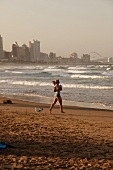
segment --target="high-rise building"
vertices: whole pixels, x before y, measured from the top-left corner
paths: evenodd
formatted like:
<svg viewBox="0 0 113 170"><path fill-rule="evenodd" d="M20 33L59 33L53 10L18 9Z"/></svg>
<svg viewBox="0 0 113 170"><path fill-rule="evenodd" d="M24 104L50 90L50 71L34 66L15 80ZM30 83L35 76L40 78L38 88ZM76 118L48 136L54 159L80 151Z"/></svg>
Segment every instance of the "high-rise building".
<svg viewBox="0 0 113 170"><path fill-rule="evenodd" d="M12 60L17 61L19 61L19 47L16 41L13 45L12 43Z"/></svg>
<svg viewBox="0 0 113 170"><path fill-rule="evenodd" d="M49 60L48 55L48 54L41 52L40 53L40 63L48 63L48 58Z"/></svg>
<svg viewBox="0 0 113 170"><path fill-rule="evenodd" d="M81 58L83 63L89 63L90 61L90 55L88 54L83 54L83 56Z"/></svg>
<svg viewBox="0 0 113 170"><path fill-rule="evenodd" d="M108 59L108 63L112 63L113 62L113 58L111 57L109 58Z"/></svg>
<svg viewBox="0 0 113 170"><path fill-rule="evenodd" d="M4 59L7 61L11 61L12 59L12 53L7 51L4 51Z"/></svg>
<svg viewBox="0 0 113 170"><path fill-rule="evenodd" d="M26 44L24 44L22 45L23 51L24 56L23 54L24 58L23 60L26 61L30 61L30 56L29 49Z"/></svg>
<svg viewBox="0 0 113 170"><path fill-rule="evenodd" d="M50 52L49 57L49 62L52 63L56 63L57 61L56 53Z"/></svg>
<svg viewBox="0 0 113 170"><path fill-rule="evenodd" d="M0 34L0 60L4 58L3 43L3 39Z"/></svg>
<svg viewBox="0 0 113 170"><path fill-rule="evenodd" d="M30 61L29 49L26 44L24 44L20 47L19 48L19 61Z"/></svg>
<svg viewBox="0 0 113 170"><path fill-rule="evenodd" d="M30 40L29 44L30 56L30 61L35 62L41 61L40 60L40 41L35 40L34 39L32 43Z"/></svg>
<svg viewBox="0 0 113 170"><path fill-rule="evenodd" d="M80 62L79 61L78 56L76 52L73 52L70 56L69 61L68 59L69 64L72 64Z"/></svg>

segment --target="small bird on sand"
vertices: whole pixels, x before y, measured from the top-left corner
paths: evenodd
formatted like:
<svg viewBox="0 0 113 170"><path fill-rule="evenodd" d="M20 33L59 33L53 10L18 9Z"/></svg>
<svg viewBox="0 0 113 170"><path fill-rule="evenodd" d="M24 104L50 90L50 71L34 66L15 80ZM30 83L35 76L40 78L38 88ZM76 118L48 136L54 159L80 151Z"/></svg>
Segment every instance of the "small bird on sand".
<svg viewBox="0 0 113 170"><path fill-rule="evenodd" d="M39 113L43 111L43 108L39 108L35 107L35 112L39 112Z"/></svg>

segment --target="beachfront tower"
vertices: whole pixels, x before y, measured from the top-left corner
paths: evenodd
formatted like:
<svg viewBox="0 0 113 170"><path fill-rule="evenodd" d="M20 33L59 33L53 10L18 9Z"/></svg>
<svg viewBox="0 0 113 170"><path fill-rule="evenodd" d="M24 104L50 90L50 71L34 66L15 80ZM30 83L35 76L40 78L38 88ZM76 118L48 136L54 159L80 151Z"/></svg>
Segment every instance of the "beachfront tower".
<svg viewBox="0 0 113 170"><path fill-rule="evenodd" d="M17 42L16 41L13 45L12 43L12 60L15 61L19 61L20 59L19 51L19 47Z"/></svg>
<svg viewBox="0 0 113 170"><path fill-rule="evenodd" d="M33 42L30 41L29 44L30 55L30 59L32 62L36 62L40 61L40 41L36 40L33 40Z"/></svg>
<svg viewBox="0 0 113 170"><path fill-rule="evenodd" d="M0 34L0 60L4 58L3 43L3 39Z"/></svg>

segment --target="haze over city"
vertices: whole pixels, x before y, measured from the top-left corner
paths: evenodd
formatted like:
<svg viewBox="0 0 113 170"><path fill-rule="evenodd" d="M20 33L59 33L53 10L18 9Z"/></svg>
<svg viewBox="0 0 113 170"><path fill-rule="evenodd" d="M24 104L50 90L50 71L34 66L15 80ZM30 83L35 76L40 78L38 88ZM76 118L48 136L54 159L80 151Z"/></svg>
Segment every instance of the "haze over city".
<svg viewBox="0 0 113 170"><path fill-rule="evenodd" d="M17 1L13 0L0 0L0 33L4 39L4 49L10 51L11 51L11 46L16 40L19 45L28 44L29 40L38 39L41 43L41 50L44 52L49 53L50 51L55 52L58 56L67 57L73 52L77 52L79 56L85 53L89 53L93 51L97 52L104 57L113 57L113 0L70 0L72 1L66 0L21 0Z"/></svg>

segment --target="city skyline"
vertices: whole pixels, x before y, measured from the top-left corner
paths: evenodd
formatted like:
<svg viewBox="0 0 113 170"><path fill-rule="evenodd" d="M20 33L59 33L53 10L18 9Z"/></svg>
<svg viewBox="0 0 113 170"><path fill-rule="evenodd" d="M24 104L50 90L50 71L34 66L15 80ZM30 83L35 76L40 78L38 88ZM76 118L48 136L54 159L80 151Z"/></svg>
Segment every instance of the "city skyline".
<svg viewBox="0 0 113 170"><path fill-rule="evenodd" d="M13 43L12 45L12 49L11 51L7 51L3 50L3 39L1 35L0 36L0 61L5 62L3 61L10 62L32 62L40 64L78 64L89 63L91 62L89 54L83 54L80 59L77 54L78 53L74 52L67 57L69 58L60 57L62 56L57 56L56 53L52 52L49 53L49 56L48 54L41 51L40 48L40 41L37 40L29 41L29 46L28 46L25 44L24 44L21 46L19 46L18 42ZM112 62L112 57L111 60Z"/></svg>
<svg viewBox="0 0 113 170"><path fill-rule="evenodd" d="M41 48L43 52L48 53L51 51L55 52L58 56L67 57L73 52L77 52L80 57L84 53L89 53L93 51L97 52L104 57L113 57L113 50L112 46L113 42L113 1L109 0L97 0L99 1L87 0L72 0L71 3L67 0L61 2L60 0L54 1L50 0L44 1L46 0L38 0L38 2L35 0L33 2L30 0L23 0L25 1L20 0L19 2L13 0L5 1L0 1L0 14L1 26L0 33L3 38L3 42L4 50L11 51L11 44L17 41L19 45L25 44L31 39L38 39L41 43Z"/></svg>

